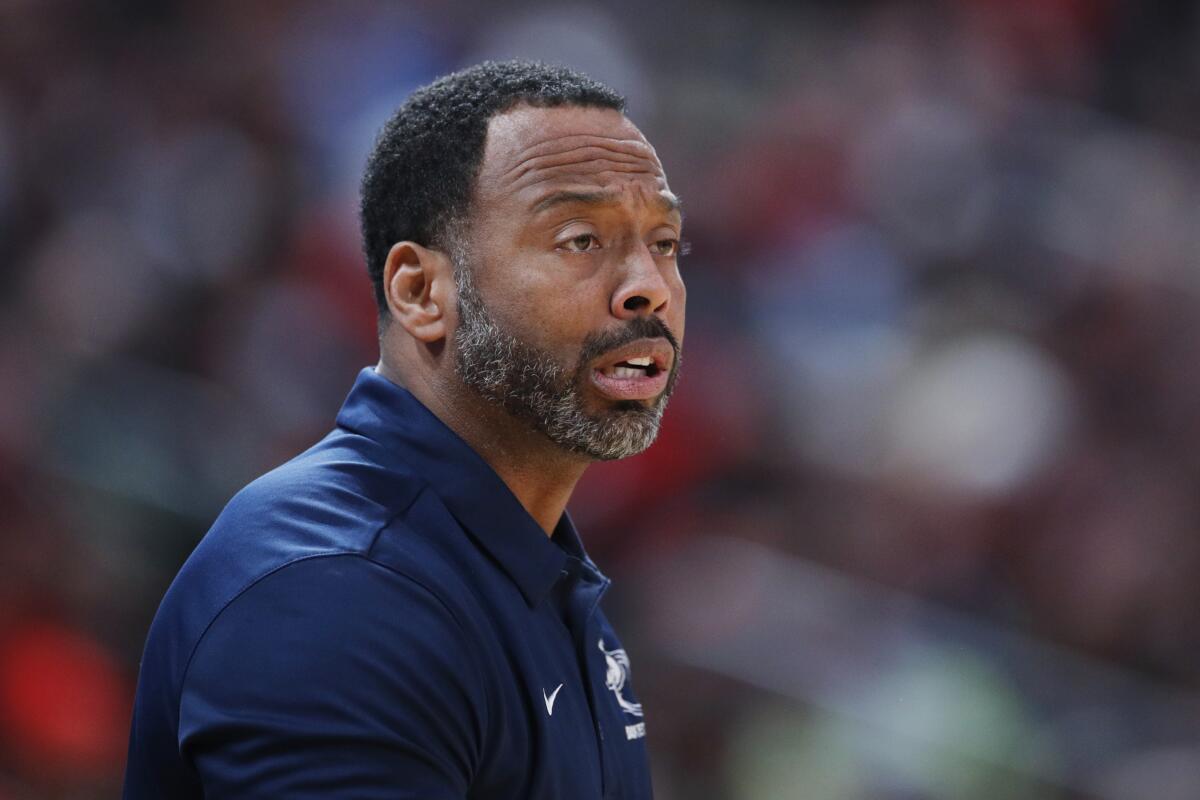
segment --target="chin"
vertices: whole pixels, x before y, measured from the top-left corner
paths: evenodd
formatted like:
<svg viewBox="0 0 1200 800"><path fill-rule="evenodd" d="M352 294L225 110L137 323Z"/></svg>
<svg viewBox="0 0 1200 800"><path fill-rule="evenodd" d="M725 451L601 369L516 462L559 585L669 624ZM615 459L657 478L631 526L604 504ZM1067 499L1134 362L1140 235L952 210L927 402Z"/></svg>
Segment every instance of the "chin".
<svg viewBox="0 0 1200 800"><path fill-rule="evenodd" d="M595 421L595 425L585 432L581 430L567 442L559 442L572 450L593 460L602 461L613 461L640 454L650 447L656 439L660 430L661 411L649 409L640 403L635 403L635 407L623 412L610 412L607 419Z"/></svg>

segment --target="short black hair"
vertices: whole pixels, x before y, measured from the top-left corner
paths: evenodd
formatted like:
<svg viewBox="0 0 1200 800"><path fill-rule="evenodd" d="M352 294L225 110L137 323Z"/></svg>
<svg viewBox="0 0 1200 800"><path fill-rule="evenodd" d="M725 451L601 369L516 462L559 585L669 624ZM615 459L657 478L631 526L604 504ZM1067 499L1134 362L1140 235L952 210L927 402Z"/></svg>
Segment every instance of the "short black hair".
<svg viewBox="0 0 1200 800"><path fill-rule="evenodd" d="M383 284L383 266L394 243L407 240L431 247L449 247L450 227L468 214L490 119L522 103L543 108L570 105L625 110L625 98L610 88L573 69L514 59L506 62L486 62L445 76L413 92L383 127L368 158L361 188L361 221L364 253L381 318L386 316L387 308Z"/></svg>

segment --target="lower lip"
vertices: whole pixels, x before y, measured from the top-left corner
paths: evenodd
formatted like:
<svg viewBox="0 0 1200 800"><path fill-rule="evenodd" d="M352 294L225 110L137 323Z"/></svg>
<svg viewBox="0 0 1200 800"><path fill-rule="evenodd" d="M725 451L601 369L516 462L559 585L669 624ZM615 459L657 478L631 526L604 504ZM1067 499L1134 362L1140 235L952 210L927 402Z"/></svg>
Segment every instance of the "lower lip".
<svg viewBox="0 0 1200 800"><path fill-rule="evenodd" d="M662 393L667 385L668 373L664 370L660 370L653 376L645 375L637 377L621 378L605 374L599 370L592 370L592 381L601 393L614 400L647 400L654 399Z"/></svg>

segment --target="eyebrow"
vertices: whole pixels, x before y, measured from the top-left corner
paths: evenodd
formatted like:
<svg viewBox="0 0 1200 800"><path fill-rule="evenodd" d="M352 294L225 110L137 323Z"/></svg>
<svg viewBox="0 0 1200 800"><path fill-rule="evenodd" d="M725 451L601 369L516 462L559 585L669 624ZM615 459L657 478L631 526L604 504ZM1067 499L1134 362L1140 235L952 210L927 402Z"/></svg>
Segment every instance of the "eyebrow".
<svg viewBox="0 0 1200 800"><path fill-rule="evenodd" d="M610 191L573 191L567 190L553 193L538 201L533 208L533 213L539 213L559 205L573 203L597 206L612 205L619 203L619 197L617 193ZM680 199L673 193L668 192L655 194L658 205L666 212L678 212L682 215L682 208Z"/></svg>

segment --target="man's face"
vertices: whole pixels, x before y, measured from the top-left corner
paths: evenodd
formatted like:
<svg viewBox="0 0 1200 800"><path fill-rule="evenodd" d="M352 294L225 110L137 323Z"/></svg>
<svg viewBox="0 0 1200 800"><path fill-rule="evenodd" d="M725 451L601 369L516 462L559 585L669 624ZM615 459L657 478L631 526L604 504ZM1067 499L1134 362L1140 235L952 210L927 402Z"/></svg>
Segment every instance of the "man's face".
<svg viewBox="0 0 1200 800"><path fill-rule="evenodd" d="M456 370L466 385L539 430L562 448L596 459L615 459L641 452L653 442L677 374L684 324L685 291L677 263L682 219L655 153L638 130L618 111L569 107L545 109L523 106L491 120L468 230L455 257L460 321L455 332Z"/></svg>

